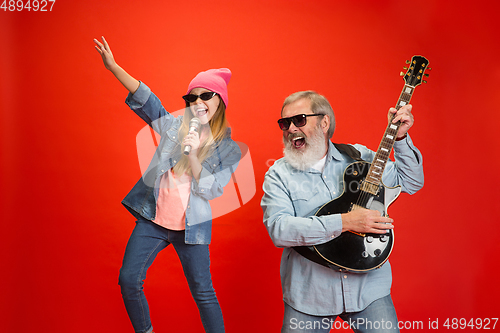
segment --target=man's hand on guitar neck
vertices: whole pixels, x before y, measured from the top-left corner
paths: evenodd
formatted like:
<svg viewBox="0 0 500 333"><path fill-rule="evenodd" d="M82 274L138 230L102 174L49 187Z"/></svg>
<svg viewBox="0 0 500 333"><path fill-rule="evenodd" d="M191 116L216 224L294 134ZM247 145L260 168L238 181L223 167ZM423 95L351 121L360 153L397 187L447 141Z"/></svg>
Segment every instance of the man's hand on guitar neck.
<svg viewBox="0 0 500 333"><path fill-rule="evenodd" d="M387 232L387 230L394 228L393 223L393 219L386 217L382 217L379 211L375 210L371 210L363 208L359 208L351 211L347 213L341 214L342 222L342 232L347 231L352 231L358 233L370 233L383 234Z"/></svg>
<svg viewBox="0 0 500 333"><path fill-rule="evenodd" d="M398 110L395 108L390 108L388 114L389 122L394 114L394 118L391 122L395 124L399 121L401 122L397 135L397 138L400 139L404 137L407 133L409 129L413 126L414 118L411 112L412 110L412 104L407 104Z"/></svg>

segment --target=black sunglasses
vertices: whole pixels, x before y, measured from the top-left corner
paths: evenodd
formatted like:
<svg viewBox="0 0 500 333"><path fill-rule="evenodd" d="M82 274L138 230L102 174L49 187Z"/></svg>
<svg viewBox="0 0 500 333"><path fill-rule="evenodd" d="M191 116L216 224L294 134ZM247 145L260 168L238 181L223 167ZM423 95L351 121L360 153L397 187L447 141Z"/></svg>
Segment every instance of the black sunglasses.
<svg viewBox="0 0 500 333"><path fill-rule="evenodd" d="M307 117L314 116L322 116L325 114L300 114L291 117L278 119L278 122L280 129L284 131L289 129L291 123L293 122L293 124L297 127L301 127L306 125L307 121Z"/></svg>
<svg viewBox="0 0 500 333"><path fill-rule="evenodd" d="M181 97L187 102L190 103L196 102L195 101L199 98L204 101L207 101L214 97L217 93L215 92L205 92L199 95L192 94L188 94Z"/></svg>

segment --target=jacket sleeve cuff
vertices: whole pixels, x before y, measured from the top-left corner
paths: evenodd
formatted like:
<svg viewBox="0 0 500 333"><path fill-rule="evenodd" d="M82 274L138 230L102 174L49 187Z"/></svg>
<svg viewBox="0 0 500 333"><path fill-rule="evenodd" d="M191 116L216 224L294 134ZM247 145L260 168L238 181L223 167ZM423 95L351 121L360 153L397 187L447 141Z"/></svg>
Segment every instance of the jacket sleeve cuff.
<svg viewBox="0 0 500 333"><path fill-rule="evenodd" d="M413 155L417 161L418 164L421 164L422 160L421 155L417 148L414 145L408 133L405 138L401 140L394 143L394 152L395 156L398 155L402 155L402 156L406 155L411 156L410 152L414 154Z"/></svg>
<svg viewBox="0 0 500 333"><path fill-rule="evenodd" d="M328 231L327 237L329 237L330 238L325 241L328 241L337 237L342 233L342 223L341 214L334 214L330 215L327 215L320 217L325 219L324 221L326 228Z"/></svg>
<svg viewBox="0 0 500 333"><path fill-rule="evenodd" d="M151 90L150 89L147 85L140 81L139 80L140 84L139 87L135 93L134 94L130 93L128 94L126 99L125 102L131 109L139 108L145 105L151 94Z"/></svg>

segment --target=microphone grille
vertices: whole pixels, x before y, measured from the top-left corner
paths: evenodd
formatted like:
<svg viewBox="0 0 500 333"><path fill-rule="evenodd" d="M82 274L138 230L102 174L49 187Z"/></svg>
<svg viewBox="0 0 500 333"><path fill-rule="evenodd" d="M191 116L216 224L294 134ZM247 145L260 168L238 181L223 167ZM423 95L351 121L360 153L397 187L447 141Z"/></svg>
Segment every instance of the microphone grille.
<svg viewBox="0 0 500 333"><path fill-rule="evenodd" d="M198 131L201 125L201 122L199 118L197 117L195 117L190 120L189 125L190 128L195 128L197 132Z"/></svg>

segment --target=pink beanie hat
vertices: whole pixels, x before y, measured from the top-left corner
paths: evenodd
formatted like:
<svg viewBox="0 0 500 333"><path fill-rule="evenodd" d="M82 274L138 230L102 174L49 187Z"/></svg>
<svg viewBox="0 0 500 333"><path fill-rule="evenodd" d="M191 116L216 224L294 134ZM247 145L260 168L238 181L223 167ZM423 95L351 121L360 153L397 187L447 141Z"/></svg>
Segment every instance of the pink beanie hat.
<svg viewBox="0 0 500 333"><path fill-rule="evenodd" d="M204 88L219 94L227 109L228 103L228 97L227 86L230 80L231 76L231 71L225 67L220 69L211 69L199 73L195 77L190 83L188 87L188 93L195 88Z"/></svg>

